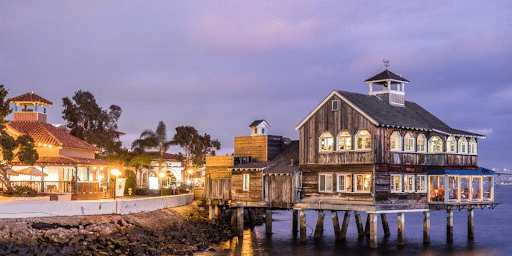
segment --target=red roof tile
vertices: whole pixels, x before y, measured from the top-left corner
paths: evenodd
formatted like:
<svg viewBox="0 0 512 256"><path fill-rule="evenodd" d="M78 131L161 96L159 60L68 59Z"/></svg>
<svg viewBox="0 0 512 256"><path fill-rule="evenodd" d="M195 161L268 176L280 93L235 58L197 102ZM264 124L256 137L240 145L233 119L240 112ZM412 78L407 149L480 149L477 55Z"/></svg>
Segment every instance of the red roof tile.
<svg viewBox="0 0 512 256"><path fill-rule="evenodd" d="M43 166L66 165L108 165L108 162L105 161L100 159L91 159L77 158L65 156L50 156L48 157L40 157L35 165L38 166ZM24 165L17 159L13 160L13 165L18 165L16 166Z"/></svg>
<svg viewBox="0 0 512 256"><path fill-rule="evenodd" d="M36 94L32 92L28 92L30 93L26 93L19 96L8 99L8 101L13 102L21 101L24 102L40 102L50 105L54 104L51 101L47 100Z"/></svg>

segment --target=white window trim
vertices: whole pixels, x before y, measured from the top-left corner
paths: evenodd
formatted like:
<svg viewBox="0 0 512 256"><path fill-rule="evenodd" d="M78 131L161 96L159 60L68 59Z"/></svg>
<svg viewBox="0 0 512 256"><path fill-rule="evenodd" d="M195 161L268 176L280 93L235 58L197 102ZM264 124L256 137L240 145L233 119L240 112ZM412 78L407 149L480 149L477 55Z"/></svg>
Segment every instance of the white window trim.
<svg viewBox="0 0 512 256"><path fill-rule="evenodd" d="M340 101L338 100L332 100L331 103L331 111L336 111L340 110ZM336 101L336 108L334 108L334 104Z"/></svg>
<svg viewBox="0 0 512 256"><path fill-rule="evenodd" d="M415 145L416 151L420 153L427 153L428 149L428 141L425 135L423 134L419 134L417 138L415 142L416 142ZM419 140L423 140L424 144L424 150L419 150L418 143Z"/></svg>
<svg viewBox="0 0 512 256"><path fill-rule="evenodd" d="M390 189L391 193L403 193L402 190L403 192L402 186L403 188L403 175L399 174L391 174L390 177ZM394 190L393 188L394 184L394 178L392 177L396 177L397 175L400 179L399 183L398 183L400 187L399 188Z"/></svg>
<svg viewBox="0 0 512 256"><path fill-rule="evenodd" d="M336 192L345 192L343 193L352 192L347 190L347 176L351 174L336 174ZM342 179L344 180L345 188L342 190L339 189L340 179Z"/></svg>
<svg viewBox="0 0 512 256"><path fill-rule="evenodd" d="M353 143L354 145L354 149L358 151L367 151L371 150L372 142L372 136L370 132L366 130L359 130L354 137L355 139ZM358 140L359 134L363 132L364 131L368 132L368 136L370 137L370 143L369 148L358 148Z"/></svg>
<svg viewBox="0 0 512 256"><path fill-rule="evenodd" d="M457 141L454 136L449 136L446 141L446 152L449 153L457 153L458 150L457 145L458 147ZM454 149L452 152L449 147L450 141L451 138L454 145Z"/></svg>
<svg viewBox="0 0 512 256"><path fill-rule="evenodd" d="M476 140L473 138L471 138L468 144L468 154L475 155L479 154L478 153L478 146ZM475 146L475 152L471 152L471 145L474 144Z"/></svg>
<svg viewBox="0 0 512 256"><path fill-rule="evenodd" d="M334 138L330 132L323 132L320 136L318 141L319 147L319 152L333 152L334 148L335 150L335 145ZM323 150L322 147L322 139L325 138L330 138L332 141L332 150ZM331 137L325 136L323 135L329 134L330 136Z"/></svg>
<svg viewBox="0 0 512 256"><path fill-rule="evenodd" d="M319 173L318 176L318 192L325 193L332 193L333 191L333 175L331 174ZM327 176L330 176L331 185L330 188L332 189L328 190L321 190L320 181L320 177L322 176L326 176L325 180L326 180L327 183ZM325 187L327 187L326 185Z"/></svg>
<svg viewBox="0 0 512 256"><path fill-rule="evenodd" d="M423 193L427 192L428 182L427 175L417 175L415 180L416 184L415 185L421 184L422 183L418 182L422 177L424 179L424 183L425 185L423 190L421 190L417 189L416 192Z"/></svg>
<svg viewBox="0 0 512 256"><path fill-rule="evenodd" d="M428 141L428 152L431 153L444 153L444 144L445 144L443 139L441 137L437 136L432 136ZM432 141L434 137L435 139L435 137L439 138L441 142L441 151L432 151L431 145L432 147Z"/></svg>
<svg viewBox="0 0 512 256"><path fill-rule="evenodd" d="M415 179L415 175L411 174L405 174L403 178L403 191L406 192L416 192L416 186ZM408 189L408 184L405 184L406 178L406 177L412 179L413 184L412 185L412 190Z"/></svg>
<svg viewBox="0 0 512 256"><path fill-rule="evenodd" d="M390 151L396 152L398 151L402 151L403 145L402 137L399 131L393 131L390 136ZM392 135L396 133L398 133L398 140L399 142L398 149L395 149L391 148L393 138L397 138L396 137Z"/></svg>
<svg viewBox="0 0 512 256"><path fill-rule="evenodd" d="M352 147L353 143L351 134L347 131L341 131L336 138L335 149L337 151L343 151L343 152L352 150L353 146ZM345 133L346 133L350 139L350 148L348 149L339 149L339 145L340 139L344 132ZM347 136L346 134L345 136Z"/></svg>
<svg viewBox="0 0 512 256"><path fill-rule="evenodd" d="M415 152L416 148L416 138L411 133L407 133L404 137L403 142L403 151L406 152ZM406 146L409 144L407 143L409 139L412 139L412 149L406 149Z"/></svg>
<svg viewBox="0 0 512 256"><path fill-rule="evenodd" d="M364 183L365 179L368 174L360 173L356 173L358 174L353 174L353 179L352 177L353 182L353 186L352 187L354 192L357 193L371 193L371 189L372 187L370 184L370 190L367 191L363 190L358 190L357 187L357 176L360 175L363 177L363 189L364 187ZM371 179L372 179L371 175L370 178Z"/></svg>
<svg viewBox="0 0 512 256"><path fill-rule="evenodd" d="M243 191L250 191L250 174L248 173L244 173L243 176Z"/></svg>
<svg viewBox="0 0 512 256"><path fill-rule="evenodd" d="M458 141L457 150L458 153L461 154L468 154L469 151L468 144L467 140L463 137L460 137ZM465 150L461 150L461 146L464 145L465 145Z"/></svg>

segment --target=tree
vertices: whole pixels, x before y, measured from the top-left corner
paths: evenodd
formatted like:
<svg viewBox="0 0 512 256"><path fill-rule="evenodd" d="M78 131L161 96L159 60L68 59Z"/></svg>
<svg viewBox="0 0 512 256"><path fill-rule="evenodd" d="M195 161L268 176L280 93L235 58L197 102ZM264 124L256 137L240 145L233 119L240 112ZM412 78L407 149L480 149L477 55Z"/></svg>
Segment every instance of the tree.
<svg viewBox="0 0 512 256"><path fill-rule="evenodd" d="M73 95L72 100L67 97L62 98L64 110L62 111L63 119L67 121L67 127L71 129L71 134L75 136L99 147L107 155L115 155L120 153L122 143L119 139L120 134L118 131L118 122L122 112L121 108L116 105L111 105L108 111L101 108L97 104L93 94L87 91L83 91L79 90Z"/></svg>
<svg viewBox="0 0 512 256"><path fill-rule="evenodd" d="M215 150L219 150L221 146L220 142L215 139L211 139L210 135L205 133L202 137L195 128L191 126L180 126L175 128L176 129L176 133L172 141L173 145L178 145L184 149L185 153L186 166L194 165L195 166L200 166L204 165L205 161L205 156L210 155L215 155Z"/></svg>
<svg viewBox="0 0 512 256"><path fill-rule="evenodd" d="M7 188L11 188L8 175L8 170L12 164L13 160L17 159L24 164L32 166L37 162L39 156L34 147L35 147L33 139L29 136L23 135L15 139L6 132L5 119L12 111L10 108L9 103L6 99L8 92L4 87L4 85L0 85L0 129L1 133L0 140L0 149L2 153L2 158L0 161L0 182L4 184Z"/></svg>
<svg viewBox="0 0 512 256"><path fill-rule="evenodd" d="M167 141L167 135L166 126L164 122L160 121L155 132L149 129L142 132L139 139L135 140L132 144L132 149L138 149L143 151L146 149L153 148L158 150L157 156L157 160L159 165L158 171L160 172L164 161L163 154L169 149L171 145L171 141Z"/></svg>

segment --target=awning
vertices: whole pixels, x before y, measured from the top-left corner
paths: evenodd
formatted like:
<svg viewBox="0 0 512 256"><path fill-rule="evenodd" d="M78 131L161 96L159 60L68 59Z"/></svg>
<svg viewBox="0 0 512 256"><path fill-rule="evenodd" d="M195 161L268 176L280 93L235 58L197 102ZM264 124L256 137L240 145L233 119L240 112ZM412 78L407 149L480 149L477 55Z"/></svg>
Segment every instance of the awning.
<svg viewBox="0 0 512 256"><path fill-rule="evenodd" d="M481 167L479 167L479 168L475 170L469 169L451 169L439 170L441 169L433 170L428 170L427 173L429 175L443 175L447 174L452 175L494 175L494 171Z"/></svg>
<svg viewBox="0 0 512 256"><path fill-rule="evenodd" d="M30 167L26 168L18 170L17 171L18 174L34 176L39 176L43 177L44 176L48 176L48 174L44 173L41 171L33 167Z"/></svg>

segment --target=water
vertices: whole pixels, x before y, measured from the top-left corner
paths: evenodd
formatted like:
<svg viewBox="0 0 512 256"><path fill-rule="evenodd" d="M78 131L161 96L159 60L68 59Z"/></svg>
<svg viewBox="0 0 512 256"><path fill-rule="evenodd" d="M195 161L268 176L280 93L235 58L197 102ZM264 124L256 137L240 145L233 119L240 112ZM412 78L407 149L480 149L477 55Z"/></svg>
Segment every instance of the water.
<svg viewBox="0 0 512 256"><path fill-rule="evenodd" d="M486 209L482 210L475 209L474 213L475 229L475 238L472 242L467 240L467 210L454 211L454 240L451 244L446 242L446 211L431 211L431 245L423 245L423 213L405 213L405 229L406 246L397 246L397 219L396 214L387 214L391 232L391 236L385 239L379 218L378 249L373 250L369 248L367 237L359 240L354 218L352 213L346 241L340 242L335 242L330 212L326 211L323 237L317 242L312 236L318 215L317 211L307 211L307 229L308 239L306 244L300 244L298 235L294 236L291 231L292 221L292 211L273 211L273 233L271 237L266 237L264 225L245 230L243 239L235 238L218 246L215 252L205 252L198 255L276 255L280 256L291 255L405 255L409 256L424 255L512 255L512 186L498 186L495 191L495 201L505 203L499 205L493 210ZM341 223L343 216L342 211L337 214ZM363 221L367 218L362 213Z"/></svg>

